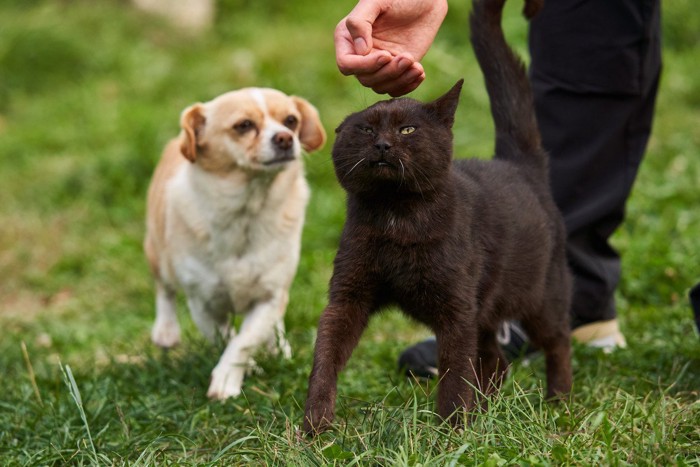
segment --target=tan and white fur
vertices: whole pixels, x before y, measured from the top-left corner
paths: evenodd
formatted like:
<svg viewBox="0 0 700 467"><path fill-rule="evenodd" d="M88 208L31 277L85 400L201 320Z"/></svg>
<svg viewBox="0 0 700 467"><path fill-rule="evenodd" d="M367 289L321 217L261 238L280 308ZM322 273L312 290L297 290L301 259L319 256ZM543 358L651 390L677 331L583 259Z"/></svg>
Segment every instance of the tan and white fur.
<svg viewBox="0 0 700 467"><path fill-rule="evenodd" d="M304 176L301 154L319 149L325 143L326 135L316 109L304 99L272 89L246 88L221 95L206 103L193 104L181 114L181 135L166 146L148 192L147 229L144 246L156 284L156 316L151 338L156 345L168 348L180 343L180 329L176 314L176 290L183 289L193 321L211 342L220 336L227 340L226 349L212 373L208 397L221 400L239 395L246 370L251 367L253 354L263 347L273 352L280 350L286 358L292 354L284 335L284 316L288 301L288 293L297 269L305 211L310 191ZM237 333L229 324L231 313L241 313L245 316Z"/></svg>

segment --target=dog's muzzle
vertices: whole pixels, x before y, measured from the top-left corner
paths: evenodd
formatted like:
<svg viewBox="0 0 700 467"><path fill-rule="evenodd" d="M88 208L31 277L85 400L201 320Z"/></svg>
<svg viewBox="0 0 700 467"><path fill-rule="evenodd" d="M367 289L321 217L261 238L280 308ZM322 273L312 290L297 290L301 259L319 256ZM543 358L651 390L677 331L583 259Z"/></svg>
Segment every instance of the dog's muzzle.
<svg viewBox="0 0 700 467"><path fill-rule="evenodd" d="M296 158L294 150L294 135L288 132L279 132L274 134L271 141L275 154L273 158L264 162L264 165L274 165L292 161Z"/></svg>

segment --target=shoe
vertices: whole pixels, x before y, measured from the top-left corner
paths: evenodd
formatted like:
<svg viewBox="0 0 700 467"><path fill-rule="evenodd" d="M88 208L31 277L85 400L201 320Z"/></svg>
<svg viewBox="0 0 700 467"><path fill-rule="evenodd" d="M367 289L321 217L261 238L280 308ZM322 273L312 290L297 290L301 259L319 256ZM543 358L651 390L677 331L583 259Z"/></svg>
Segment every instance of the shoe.
<svg viewBox="0 0 700 467"><path fill-rule="evenodd" d="M406 376L429 379L438 376L437 359L437 345L436 338L432 337L409 347L400 354L398 362L399 370L405 372ZM497 334L497 339L508 359L513 360L535 352L536 348L530 344L526 334L517 322L504 322Z"/></svg>
<svg viewBox="0 0 700 467"><path fill-rule="evenodd" d="M517 321L508 321L502 323L499 330L496 335L497 340L507 359L511 361L519 358L523 358L539 350L530 342L529 338L524 330Z"/></svg>
<svg viewBox="0 0 700 467"><path fill-rule="evenodd" d="M438 376L437 359L437 341L432 337L409 347L400 354L398 363L399 369L409 376L420 378L430 378ZM601 349L607 354L618 348L626 348L626 342L624 335L620 332L617 319L605 321L598 321L577 327L572 332L572 339L588 346ZM538 350L529 340L527 335L518 322L514 321L503 322L496 336L503 352L510 361L520 358L524 358Z"/></svg>
<svg viewBox="0 0 700 467"><path fill-rule="evenodd" d="M609 353L613 351L617 348L626 348L627 344L624 335L620 332L617 319L603 321L598 321L583 325L573 329L571 335L573 340L591 347L602 349L604 352Z"/></svg>
<svg viewBox="0 0 700 467"><path fill-rule="evenodd" d="M436 339L432 337L409 347L400 354L398 362L399 370L405 372L406 376L420 378L429 379L438 376L437 359L437 346Z"/></svg>

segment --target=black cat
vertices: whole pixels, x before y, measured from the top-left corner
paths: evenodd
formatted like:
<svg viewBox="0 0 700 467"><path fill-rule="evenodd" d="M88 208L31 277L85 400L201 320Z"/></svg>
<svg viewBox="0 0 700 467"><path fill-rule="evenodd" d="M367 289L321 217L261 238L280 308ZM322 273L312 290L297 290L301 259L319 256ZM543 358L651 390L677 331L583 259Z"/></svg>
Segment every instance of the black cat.
<svg viewBox="0 0 700 467"><path fill-rule="evenodd" d="M430 327L437 337L439 374L438 413L448 419L459 409L471 410L475 404L474 386L488 394L499 387L507 365L494 334L504 319L519 319L535 344L545 351L549 397L564 394L571 389L569 313L571 281L565 258L563 223L549 190L547 155L541 146L529 84L523 65L505 41L500 24L504 0L475 0L471 20L471 41L484 74L496 130L496 155L493 161L470 160L452 161L452 127L462 81L435 102L425 104L406 98L383 101L350 116L339 126L332 154L337 177L347 194L347 215L330 285L329 302L320 319L303 429L311 435L325 429L333 421L338 372L344 367L372 314L390 305L398 305L406 314ZM538 11L538 1L527 1L525 11L529 17Z"/></svg>

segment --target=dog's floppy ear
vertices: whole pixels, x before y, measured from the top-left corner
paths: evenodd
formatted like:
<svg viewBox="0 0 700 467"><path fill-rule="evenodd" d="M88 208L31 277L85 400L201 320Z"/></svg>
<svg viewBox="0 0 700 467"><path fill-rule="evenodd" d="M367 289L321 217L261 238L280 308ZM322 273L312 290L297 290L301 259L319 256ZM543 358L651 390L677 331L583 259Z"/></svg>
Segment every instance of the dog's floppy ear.
<svg viewBox="0 0 700 467"><path fill-rule="evenodd" d="M197 157L197 151L199 140L201 133L205 126L206 120L203 114L203 105L198 103L187 108L182 112L180 122L182 130L181 145L180 149L182 154L191 162L195 161Z"/></svg>
<svg viewBox="0 0 700 467"><path fill-rule="evenodd" d="M326 133L324 128L321 123L317 109L306 100L296 96L291 96L294 102L301 115L300 141L304 150L311 152L320 149L325 144L326 138Z"/></svg>

